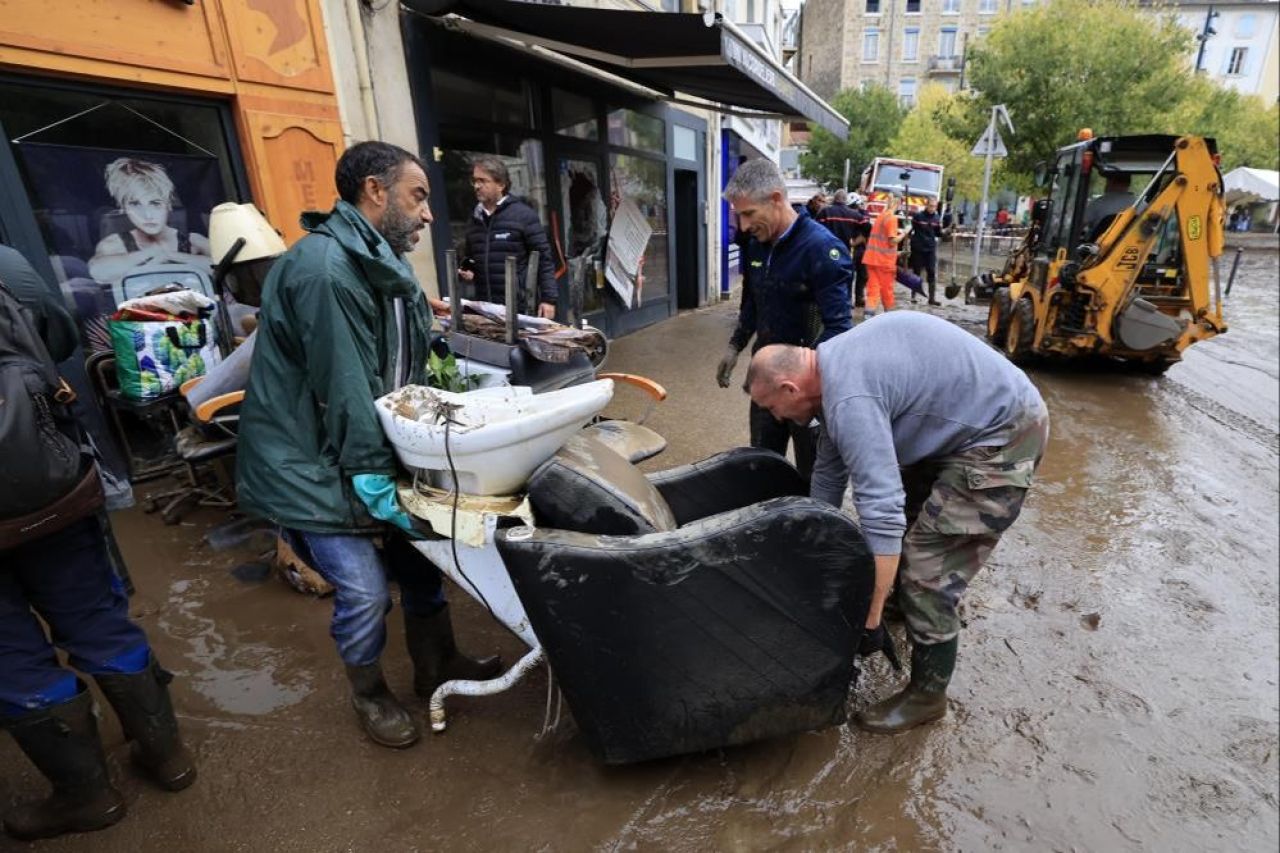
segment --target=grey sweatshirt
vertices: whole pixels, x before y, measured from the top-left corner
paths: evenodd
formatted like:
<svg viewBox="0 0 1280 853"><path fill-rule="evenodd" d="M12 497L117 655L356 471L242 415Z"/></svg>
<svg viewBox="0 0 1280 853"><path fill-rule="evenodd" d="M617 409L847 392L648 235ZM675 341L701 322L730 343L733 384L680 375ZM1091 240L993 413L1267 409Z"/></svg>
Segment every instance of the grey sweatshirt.
<svg viewBox="0 0 1280 853"><path fill-rule="evenodd" d="M855 506L869 549L876 555L899 554L905 529L904 494L899 467L981 446L1000 446L1007 442L1014 419L1029 406L1039 406L1041 396L1023 372L978 338L947 321L923 313L900 311L876 317L818 346L817 353L823 398L820 420L823 427L811 483L811 496L840 507L846 483L852 482Z"/></svg>

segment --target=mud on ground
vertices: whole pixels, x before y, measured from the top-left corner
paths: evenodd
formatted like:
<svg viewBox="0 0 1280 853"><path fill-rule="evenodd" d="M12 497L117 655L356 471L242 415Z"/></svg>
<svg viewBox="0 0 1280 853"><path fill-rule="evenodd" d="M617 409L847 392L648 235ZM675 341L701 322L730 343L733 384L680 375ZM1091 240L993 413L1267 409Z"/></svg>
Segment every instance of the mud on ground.
<svg viewBox="0 0 1280 853"><path fill-rule="evenodd" d="M1230 333L1195 347L1163 378L1038 366L1029 370L1052 410L1052 440L1033 496L965 600L961 655L947 721L897 737L876 737L845 727L714 753L609 770L591 760L567 723L539 741L547 682L541 671L501 698L451 700L450 730L399 753L364 742L352 722L340 668L326 631L331 604L296 594L277 581L242 582L230 570L250 555L208 551L199 537L220 515L201 512L174 529L136 511L120 514L117 525L139 589L132 608L177 678L174 697L202 774L194 789L173 796L153 791L130 775L119 728L108 714L103 728L115 774L130 801L131 817L107 832L42 844L49 851L646 850L1133 850L1276 849L1278 808L1278 427L1277 257L1273 241L1250 249L1227 305ZM681 464L746 441L746 397L714 385L714 367L734 320L732 304L689 313L615 343L608 368L651 375L672 392L647 421L671 440L649 469ZM456 622L466 647L517 656L521 647L455 589ZM0 741L0 804L41 788L33 771L7 739ZM409 673L395 611L386 661L393 687L408 695ZM877 662L851 702L866 703L895 689L898 679ZM978 332L983 310L949 303L938 313ZM628 397L614 404L618 414L641 412L642 401Z"/></svg>

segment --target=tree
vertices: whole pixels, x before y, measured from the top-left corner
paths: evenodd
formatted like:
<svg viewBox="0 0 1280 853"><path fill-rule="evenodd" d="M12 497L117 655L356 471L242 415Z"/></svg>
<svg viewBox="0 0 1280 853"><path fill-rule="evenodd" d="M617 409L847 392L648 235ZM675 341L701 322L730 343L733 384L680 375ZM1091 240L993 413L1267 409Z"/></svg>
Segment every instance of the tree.
<svg viewBox="0 0 1280 853"><path fill-rule="evenodd" d="M984 161L969 154L974 144L950 137L943 128L954 123L967 106L939 84L929 84L920 89L916 103L904 119L886 152L893 156L944 165L946 177L955 177L957 198L979 198L981 194ZM996 160L991 186L1000 187L1000 161Z"/></svg>
<svg viewBox="0 0 1280 853"><path fill-rule="evenodd" d="M875 157L891 153L889 145L901 125L905 112L892 92L884 86L874 85L864 90L846 89L838 93L831 105L850 122L848 140L841 140L825 129L814 127L809 148L800 158L801 173L818 183L837 186L842 182L846 157L850 162L850 182L854 184L859 173Z"/></svg>
<svg viewBox="0 0 1280 853"><path fill-rule="evenodd" d="M1239 166L1280 170L1280 106L1272 104L1269 109L1259 96L1244 95L1234 90L1223 87L1203 75L1195 75L1188 83L1178 105L1169 111L1162 126L1154 128L1161 132L1181 135L1190 133L1215 138L1222 158L1222 171L1226 172Z"/></svg>
<svg viewBox="0 0 1280 853"><path fill-rule="evenodd" d="M1051 159L1058 148L1074 140L1079 129L1088 127L1098 136L1145 132L1164 124L1172 102L1177 103L1191 76L1188 59L1194 37L1171 16L1142 13L1134 0L1054 0L1010 15L969 51L968 76L976 93L947 125L947 132L961 140L975 141L987 123L991 105L1005 103L1018 132L1004 139L1010 154L1005 168L1014 173L1030 174L1039 160Z"/></svg>

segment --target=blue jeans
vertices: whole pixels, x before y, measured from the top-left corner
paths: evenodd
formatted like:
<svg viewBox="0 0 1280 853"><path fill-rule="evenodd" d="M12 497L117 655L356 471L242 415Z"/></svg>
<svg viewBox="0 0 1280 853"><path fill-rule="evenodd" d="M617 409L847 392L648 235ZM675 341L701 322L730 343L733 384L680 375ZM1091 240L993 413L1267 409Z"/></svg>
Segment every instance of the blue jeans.
<svg viewBox="0 0 1280 853"><path fill-rule="evenodd" d="M0 716L17 716L72 700L80 688L76 674L58 664L54 646L68 653L70 665L88 675L135 673L147 668L151 651L144 632L128 618L128 599L107 558L106 546L98 520L91 516L57 532L0 553ZM37 613L49 627L49 637L36 617Z"/></svg>
<svg viewBox="0 0 1280 853"><path fill-rule="evenodd" d="M408 542L404 535L389 530L384 536L384 546L380 551L370 536L346 534L322 534L282 528L281 534L293 550L335 588L335 602L331 631L341 658L347 665L362 666L378 662L386 643L385 615L391 610L389 580L397 581L401 590L401 605L408 615L431 616L445 604L441 572Z"/></svg>

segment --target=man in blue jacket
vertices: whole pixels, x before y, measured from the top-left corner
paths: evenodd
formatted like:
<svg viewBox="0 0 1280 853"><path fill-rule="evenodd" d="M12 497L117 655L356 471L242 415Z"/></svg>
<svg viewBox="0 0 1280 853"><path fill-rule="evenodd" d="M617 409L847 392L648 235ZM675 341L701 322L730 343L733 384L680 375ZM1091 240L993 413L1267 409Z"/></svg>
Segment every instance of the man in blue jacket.
<svg viewBox="0 0 1280 853"><path fill-rule="evenodd" d="M928 304L932 306L941 305L936 298L937 266L937 246L943 230L942 221L937 211L937 201L929 199L924 208L913 214L910 238L910 253L909 266L915 274L928 279Z"/></svg>
<svg viewBox="0 0 1280 853"><path fill-rule="evenodd" d="M852 327L850 301L853 267L848 245L808 216L795 211L787 202L785 181L775 164L761 158L742 164L727 185L723 195L739 219L739 227L752 235L742 260L743 277L742 300L737 325L717 369L717 382L727 388L740 353L754 336L753 352L773 343L812 347ZM807 479L812 471L815 445L809 426L782 422L752 401L750 409L750 446L766 448L785 455L789 439L793 442L797 469Z"/></svg>
<svg viewBox="0 0 1280 853"><path fill-rule="evenodd" d="M290 546L336 588L331 630L351 683L353 706L364 732L380 746L407 747L419 738L419 726L386 685L380 661L386 642L386 614L391 606L389 579L398 582L416 694L427 699L441 681L492 678L501 668L496 657L476 662L456 648L439 570L407 542L414 527L396 500L396 460L375 412L374 399L407 384L425 384L431 318L424 295L403 255L417 245L420 231L432 221L426 172L416 156L391 144L369 141L348 148L337 164L336 183L341 198L331 212L305 212L301 223L309 233L275 263L265 282L254 356L240 422L237 469L240 508L277 523Z"/></svg>
<svg viewBox="0 0 1280 853"><path fill-rule="evenodd" d="M478 202L466 229L464 255L459 267L459 279L474 283L477 299L501 304L505 302L505 260L514 255L517 260L517 282L525 282L530 252L538 252L537 316L553 320L558 292L550 246L544 229L535 210L525 202L510 195L510 178L505 163L497 157L485 156L474 160L472 182ZM518 312L528 314L529 306L522 291L518 291Z"/></svg>

